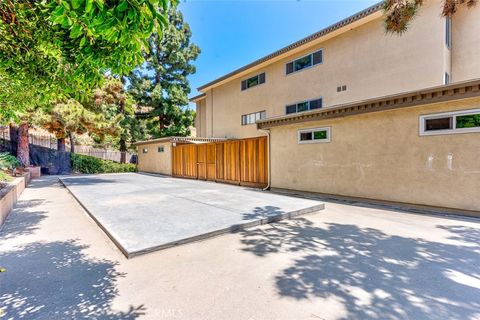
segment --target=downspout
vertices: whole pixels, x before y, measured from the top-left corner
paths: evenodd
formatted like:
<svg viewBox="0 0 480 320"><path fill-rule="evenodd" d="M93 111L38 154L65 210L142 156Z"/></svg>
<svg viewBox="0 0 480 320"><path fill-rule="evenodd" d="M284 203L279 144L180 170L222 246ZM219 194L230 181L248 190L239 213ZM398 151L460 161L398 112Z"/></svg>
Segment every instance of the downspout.
<svg viewBox="0 0 480 320"><path fill-rule="evenodd" d="M270 129L257 129L261 132L266 134L267 136L267 160L268 158L267 165L267 172L268 176L267 181L267 186L261 190L265 191L269 189L270 189L271 183L271 160L270 153L271 155L270 146L270 137L271 139L270 133Z"/></svg>

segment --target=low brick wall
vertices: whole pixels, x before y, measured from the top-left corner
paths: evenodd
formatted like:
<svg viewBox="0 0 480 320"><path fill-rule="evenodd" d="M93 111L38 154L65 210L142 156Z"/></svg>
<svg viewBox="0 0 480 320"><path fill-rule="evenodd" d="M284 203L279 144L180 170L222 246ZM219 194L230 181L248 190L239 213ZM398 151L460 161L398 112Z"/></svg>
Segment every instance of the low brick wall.
<svg viewBox="0 0 480 320"><path fill-rule="evenodd" d="M18 199L24 190L26 188L31 176L29 172L27 172L21 177L15 178L13 182L9 183L6 187L0 190L0 228L2 227L7 217L17 202Z"/></svg>

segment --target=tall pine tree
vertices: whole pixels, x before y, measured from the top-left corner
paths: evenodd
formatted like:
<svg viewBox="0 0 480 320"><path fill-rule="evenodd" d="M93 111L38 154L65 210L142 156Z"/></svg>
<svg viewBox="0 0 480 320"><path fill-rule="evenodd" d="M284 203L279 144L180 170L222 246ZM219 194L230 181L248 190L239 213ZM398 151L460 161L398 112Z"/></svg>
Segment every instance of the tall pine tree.
<svg viewBox="0 0 480 320"><path fill-rule="evenodd" d="M149 51L145 53L146 62L143 67L134 71L129 78L129 84L128 91L133 97L137 104L137 117L146 124L147 132L147 138L156 138L175 135L186 136L190 134L189 127L193 124L195 113L187 107L190 88L187 76L197 71L192 63L198 56L201 51L196 45L190 42L191 32L188 24L184 23L182 14L174 8L171 8L168 13L169 24L161 38L158 34L152 35L149 40Z"/></svg>

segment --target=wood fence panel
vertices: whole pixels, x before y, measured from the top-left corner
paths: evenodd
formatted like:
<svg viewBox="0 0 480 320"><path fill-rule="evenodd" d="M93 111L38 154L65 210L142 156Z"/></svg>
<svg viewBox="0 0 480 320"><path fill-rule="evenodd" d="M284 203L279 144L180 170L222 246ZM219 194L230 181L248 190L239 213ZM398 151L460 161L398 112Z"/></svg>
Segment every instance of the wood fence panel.
<svg viewBox="0 0 480 320"><path fill-rule="evenodd" d="M223 182L244 185L255 187L265 187L268 183L268 164L267 141L266 137L226 141L197 145L193 144L183 145L179 145L173 147L172 156L172 162L173 166L172 173L175 176Z"/></svg>
<svg viewBox="0 0 480 320"><path fill-rule="evenodd" d="M207 144L197 145L197 158L198 156L197 165L198 179L205 180L207 179L207 160L206 162L207 154Z"/></svg>
<svg viewBox="0 0 480 320"><path fill-rule="evenodd" d="M207 180L214 181L216 180L216 143L206 144L206 176Z"/></svg>
<svg viewBox="0 0 480 320"><path fill-rule="evenodd" d="M221 142L216 144L216 179L222 180L226 179L225 178L224 161L223 163L225 148L225 143Z"/></svg>
<svg viewBox="0 0 480 320"><path fill-rule="evenodd" d="M195 145L181 145L172 148L172 174L175 176L193 178L197 179L197 150Z"/></svg>

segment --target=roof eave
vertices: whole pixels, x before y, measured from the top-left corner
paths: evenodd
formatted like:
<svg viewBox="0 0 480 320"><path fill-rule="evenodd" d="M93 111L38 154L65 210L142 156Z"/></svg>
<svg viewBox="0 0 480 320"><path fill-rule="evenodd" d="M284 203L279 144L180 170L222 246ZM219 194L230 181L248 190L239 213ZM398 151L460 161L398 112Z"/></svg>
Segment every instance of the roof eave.
<svg viewBox="0 0 480 320"><path fill-rule="evenodd" d="M204 85L197 88L198 91L205 91L221 84L233 77L252 71L256 67L268 62L271 59L285 55L288 56L291 51L295 49L307 47L309 45L314 41L321 39L331 33L338 30L345 28L345 32L349 30L349 26L354 23L366 18L382 10L384 1L382 1L342 20L306 37L272 53L257 60L216 79Z"/></svg>
<svg viewBox="0 0 480 320"><path fill-rule="evenodd" d="M266 129L274 127L306 122L350 116L367 113L385 111L402 108L419 106L424 105L471 98L476 97L480 97L480 79L471 80L444 85L424 89L392 95L330 107L324 109L314 110L302 113L275 117L257 121L257 129Z"/></svg>
<svg viewBox="0 0 480 320"><path fill-rule="evenodd" d="M206 94L205 93L201 93L203 94L200 94L189 99L190 102L197 102L205 99L206 98Z"/></svg>
<svg viewBox="0 0 480 320"><path fill-rule="evenodd" d="M220 141L224 141L228 139L224 138L219 138L197 137L189 137L169 136L171 137L166 137L148 140L140 141L131 144L135 146L149 144L166 142L191 143L206 143Z"/></svg>

